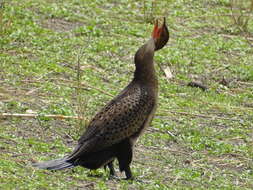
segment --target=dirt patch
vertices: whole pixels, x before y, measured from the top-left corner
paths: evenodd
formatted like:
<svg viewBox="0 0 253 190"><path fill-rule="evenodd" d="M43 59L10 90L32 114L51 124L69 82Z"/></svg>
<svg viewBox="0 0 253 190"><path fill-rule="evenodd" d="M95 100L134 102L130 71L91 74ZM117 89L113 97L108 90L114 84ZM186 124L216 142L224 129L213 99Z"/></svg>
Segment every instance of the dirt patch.
<svg viewBox="0 0 253 190"><path fill-rule="evenodd" d="M73 22L65 20L61 18L48 18L50 19L43 20L41 23L42 27L58 32L65 32L70 31L74 29L83 25L83 23L79 22Z"/></svg>
<svg viewBox="0 0 253 190"><path fill-rule="evenodd" d="M231 155L222 156L218 157L214 157L209 156L207 163L215 168L219 168L221 170L227 170L237 172L241 172L244 170L248 169L249 165L247 158L246 161L241 155L237 156L231 154Z"/></svg>

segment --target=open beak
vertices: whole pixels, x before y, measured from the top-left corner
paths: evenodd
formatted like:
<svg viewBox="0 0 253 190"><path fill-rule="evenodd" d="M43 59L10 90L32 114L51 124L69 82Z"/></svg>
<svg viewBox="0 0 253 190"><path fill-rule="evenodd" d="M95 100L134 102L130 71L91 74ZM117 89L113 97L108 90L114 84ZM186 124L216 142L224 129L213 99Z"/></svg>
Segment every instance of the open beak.
<svg viewBox="0 0 253 190"><path fill-rule="evenodd" d="M163 31L166 27L166 20L164 16L163 20L163 24L162 24L160 28L159 26L158 19L155 20L154 28L152 33L152 37L155 39L157 39L161 37L162 30Z"/></svg>
<svg viewBox="0 0 253 190"><path fill-rule="evenodd" d="M167 43L169 39L169 33L168 29L166 25L166 20L164 16L163 21L163 22L161 26L159 28L159 25L158 20L155 20L154 28L152 34L152 38L154 39L156 47L156 50L158 50L162 48Z"/></svg>

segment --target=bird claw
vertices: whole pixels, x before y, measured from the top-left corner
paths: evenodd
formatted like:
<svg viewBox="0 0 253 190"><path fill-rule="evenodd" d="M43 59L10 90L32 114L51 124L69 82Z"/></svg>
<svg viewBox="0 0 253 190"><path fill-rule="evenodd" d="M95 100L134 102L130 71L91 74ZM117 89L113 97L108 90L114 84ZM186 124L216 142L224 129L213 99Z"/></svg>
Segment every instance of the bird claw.
<svg viewBox="0 0 253 190"><path fill-rule="evenodd" d="M113 180L120 181L122 179L117 176L115 175L110 175L108 179L109 180Z"/></svg>
<svg viewBox="0 0 253 190"><path fill-rule="evenodd" d="M134 182L132 181L138 182L143 184L147 184L148 182L134 177L133 176L129 178L125 178L122 180L128 180L130 182Z"/></svg>

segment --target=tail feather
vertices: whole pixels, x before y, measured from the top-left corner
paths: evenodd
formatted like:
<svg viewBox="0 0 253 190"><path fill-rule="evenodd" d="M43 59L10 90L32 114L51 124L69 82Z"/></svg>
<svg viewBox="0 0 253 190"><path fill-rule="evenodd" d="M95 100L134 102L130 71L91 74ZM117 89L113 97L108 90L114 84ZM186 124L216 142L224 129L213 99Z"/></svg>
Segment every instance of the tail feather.
<svg viewBox="0 0 253 190"><path fill-rule="evenodd" d="M64 158L60 158L62 159L57 159L43 162L32 164L32 166L42 169L55 170L59 170L68 168L72 168L76 166L73 163L69 162Z"/></svg>

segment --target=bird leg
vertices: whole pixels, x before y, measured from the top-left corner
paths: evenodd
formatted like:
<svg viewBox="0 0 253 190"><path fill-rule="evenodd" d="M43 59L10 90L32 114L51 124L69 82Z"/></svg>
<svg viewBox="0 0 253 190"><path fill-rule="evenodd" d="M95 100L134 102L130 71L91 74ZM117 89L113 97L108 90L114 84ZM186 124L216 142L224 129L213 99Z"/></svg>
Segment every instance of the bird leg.
<svg viewBox="0 0 253 190"><path fill-rule="evenodd" d="M115 176L115 170L113 165L113 161L112 161L110 162L106 165L109 169L110 175L111 176Z"/></svg>
<svg viewBox="0 0 253 190"><path fill-rule="evenodd" d="M121 172L124 171L126 176L125 180L132 180L133 178L132 173L130 167L130 166L132 159L133 154L132 150L132 146L129 139L127 139L123 141L120 146L121 149L118 152L117 158L119 162L119 167Z"/></svg>
<svg viewBox="0 0 253 190"><path fill-rule="evenodd" d="M128 167L126 167L124 171L125 171L126 178L123 179L126 180L131 180L132 182L132 180L142 183L148 183L140 179L137 179L137 178L133 176L129 165Z"/></svg>
<svg viewBox="0 0 253 190"><path fill-rule="evenodd" d="M110 161L108 164L104 165L105 172L107 167L109 168L109 176L110 174L109 179L116 179L117 177L115 173L115 171L113 163L114 160Z"/></svg>
<svg viewBox="0 0 253 190"><path fill-rule="evenodd" d="M135 178L133 178L131 170L129 165L124 169L126 177L125 180L132 180Z"/></svg>

